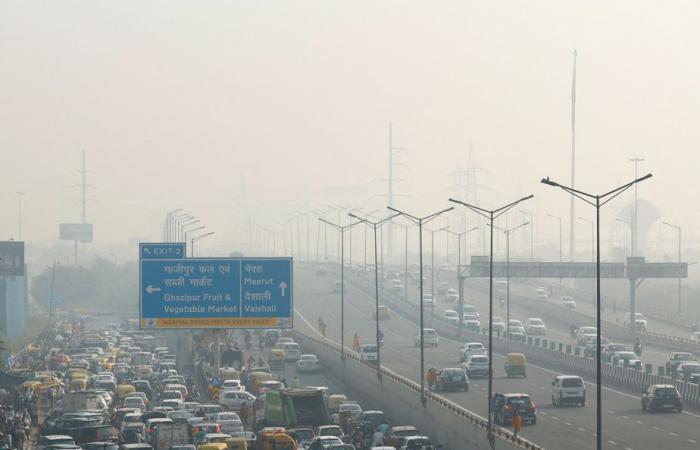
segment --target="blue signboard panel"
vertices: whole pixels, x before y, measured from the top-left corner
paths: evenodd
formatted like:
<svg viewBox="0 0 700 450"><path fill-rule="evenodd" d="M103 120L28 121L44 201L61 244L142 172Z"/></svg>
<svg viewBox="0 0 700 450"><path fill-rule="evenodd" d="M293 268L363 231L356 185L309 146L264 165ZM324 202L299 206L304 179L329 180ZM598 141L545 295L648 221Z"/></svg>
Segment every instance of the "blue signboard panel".
<svg viewBox="0 0 700 450"><path fill-rule="evenodd" d="M293 312L293 270L291 258L189 258L185 259L142 259L140 263L140 284L141 322L142 328L291 328Z"/></svg>
<svg viewBox="0 0 700 450"><path fill-rule="evenodd" d="M139 243L139 259L181 259L186 257L185 243Z"/></svg>

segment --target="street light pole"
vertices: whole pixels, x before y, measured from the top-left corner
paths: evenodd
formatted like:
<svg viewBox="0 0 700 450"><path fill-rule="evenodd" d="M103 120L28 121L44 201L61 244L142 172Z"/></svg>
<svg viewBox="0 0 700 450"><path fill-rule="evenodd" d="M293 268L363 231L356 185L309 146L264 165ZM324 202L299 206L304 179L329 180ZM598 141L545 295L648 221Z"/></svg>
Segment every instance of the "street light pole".
<svg viewBox="0 0 700 450"><path fill-rule="evenodd" d="M376 333L377 366L377 377L381 379L381 364L380 341L379 314L379 287L378 264L377 235L377 228L388 222L399 215L398 213L392 215L376 222L371 222L366 218L362 218L357 216L352 213L347 214L353 218L365 223L373 228L374 241L375 281L375 311Z"/></svg>
<svg viewBox="0 0 700 450"><path fill-rule="evenodd" d="M595 248L594 229L595 225L593 220L591 219L587 219L579 216L578 219L588 223L591 225L591 261L595 263ZM592 295L593 301L595 298L595 289L593 285L592 287Z"/></svg>
<svg viewBox="0 0 700 450"><path fill-rule="evenodd" d="M346 230L362 222L359 221L342 226L331 222L319 217L319 220L330 226L339 232L341 256L340 254L341 280L341 286L340 290L341 304L341 332L340 341L341 347L341 360L345 361L344 334L344 292L345 288L344 277L344 234Z"/></svg>
<svg viewBox="0 0 700 450"><path fill-rule="evenodd" d="M678 262L681 263L681 228L678 224L677 226L667 222L663 222L663 224L668 226L677 230L678 234ZM677 281L678 285L678 314L680 318L682 311L682 293L681 278L679 277Z"/></svg>
<svg viewBox="0 0 700 450"><path fill-rule="evenodd" d="M525 222L521 224L507 229L506 229L495 226L493 227L503 232L506 237L506 282L507 280L506 291L507 295L506 296L507 320L506 319L507 327L507 338L510 339L510 257L509 248L510 236L512 232L516 230L529 224L531 222Z"/></svg>
<svg viewBox="0 0 700 450"><path fill-rule="evenodd" d="M480 228L476 226L472 228L459 233L448 230L444 230L448 233L457 236L458 240L458 262L456 271L459 289L458 292L459 297L458 300L458 311L459 317L458 336L461 337L463 332L464 322L464 301L463 297L464 285L464 277L461 271L461 237L471 232Z"/></svg>
<svg viewBox="0 0 700 450"><path fill-rule="evenodd" d="M402 215L410 220L418 226L419 230L419 248L420 282L419 286L420 300L420 332L420 374L421 396L421 402L425 405L426 400L425 391L425 371L424 348L424 310L423 306L424 302L423 268L422 235L423 226L443 213L453 210L454 206L423 217L417 217L389 206L387 206L388 209Z"/></svg>
<svg viewBox="0 0 700 450"><path fill-rule="evenodd" d="M488 413L487 436L492 448L495 446L495 437L493 433L493 406L492 402L493 392L493 295L493 240L494 220L496 219L518 204L535 196L533 194L496 209L490 210L485 209L457 200L450 198L449 201L460 204L478 214L482 217L489 220L490 236L489 286L489 341L488 349L489 365L488 396L487 403Z"/></svg>
<svg viewBox="0 0 700 450"><path fill-rule="evenodd" d="M634 185L651 177L653 174L648 174L643 177L638 178L626 184L600 195L589 194L571 187L564 186L547 178L543 178L541 182L547 185L560 188L571 195L575 196L596 208L596 310L596 377L597 419L596 450L602 450L603 446L602 433L602 384L601 361L601 300L600 277L600 208ZM634 317L632 317L632 329L634 329Z"/></svg>
<svg viewBox="0 0 700 450"><path fill-rule="evenodd" d="M630 256L634 256L634 233L633 226L632 222L626 221L622 219L616 217L616 221L627 225L630 229Z"/></svg>
<svg viewBox="0 0 700 450"><path fill-rule="evenodd" d="M520 212L525 215L529 217L530 227L530 262L533 262L533 227L534 229L533 215L532 213L526 210L521 210Z"/></svg>
<svg viewBox="0 0 700 450"><path fill-rule="evenodd" d="M631 252L632 256L637 255L638 251L638 186L635 185L635 200L634 215L631 227L632 227L632 247ZM644 161L644 158L635 157L628 160L635 163L635 180L638 176L638 167L639 163Z"/></svg>

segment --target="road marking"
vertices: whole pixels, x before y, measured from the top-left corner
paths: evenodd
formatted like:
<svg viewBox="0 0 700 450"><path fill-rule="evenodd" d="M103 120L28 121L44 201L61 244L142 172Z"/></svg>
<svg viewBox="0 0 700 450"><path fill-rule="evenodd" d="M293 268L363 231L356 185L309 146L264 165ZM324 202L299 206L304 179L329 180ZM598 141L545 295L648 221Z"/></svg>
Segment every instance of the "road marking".
<svg viewBox="0 0 700 450"><path fill-rule="evenodd" d="M658 431L659 430L661 429L657 426L653 426L653 429Z"/></svg>
<svg viewBox="0 0 700 450"><path fill-rule="evenodd" d="M608 441L608 442L613 445L617 445L617 443L615 441L611 440Z"/></svg>
<svg viewBox="0 0 700 450"><path fill-rule="evenodd" d="M692 439L688 439L689 444L690 443L693 443L694 444L698 442Z"/></svg>
<svg viewBox="0 0 700 450"><path fill-rule="evenodd" d="M634 450L632 448L628 447L626 447L625 450Z"/></svg>
<svg viewBox="0 0 700 450"><path fill-rule="evenodd" d="M641 425L644 423L641 421L637 420L636 423Z"/></svg>
<svg viewBox="0 0 700 450"><path fill-rule="evenodd" d="M678 435L677 433L673 432L669 432L670 435L677 437Z"/></svg>
<svg viewBox="0 0 700 450"><path fill-rule="evenodd" d="M556 416L552 416L553 420L558 420L560 419Z"/></svg>
<svg viewBox="0 0 700 450"><path fill-rule="evenodd" d="M585 429L580 427L577 429L582 432L585 432Z"/></svg>
<svg viewBox="0 0 700 450"><path fill-rule="evenodd" d="M565 425L569 426L573 425L569 422L565 422L564 421Z"/></svg>
<svg viewBox="0 0 700 450"><path fill-rule="evenodd" d="M624 418L622 419L629 419L629 416L624 415L620 417Z"/></svg>

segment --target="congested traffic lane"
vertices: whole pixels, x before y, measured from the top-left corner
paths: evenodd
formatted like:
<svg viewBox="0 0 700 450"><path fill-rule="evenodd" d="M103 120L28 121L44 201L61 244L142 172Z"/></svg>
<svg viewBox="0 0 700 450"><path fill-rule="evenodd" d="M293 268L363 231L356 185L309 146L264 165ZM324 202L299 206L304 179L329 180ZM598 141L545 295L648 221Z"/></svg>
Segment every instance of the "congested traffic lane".
<svg viewBox="0 0 700 450"><path fill-rule="evenodd" d="M593 386L588 385L588 405L584 408L550 408L549 388L555 372L529 365L527 379L508 379L502 376L503 358L497 355L494 359L495 375L494 392L528 392L539 406L540 414L537 425L523 429L523 436L548 448L595 448L595 407ZM645 415L640 412L639 399L626 394L605 389L605 440L614 442L620 448L653 449L671 445L679 449L696 448L694 436L699 417L688 414ZM339 295L331 293L335 279L328 277L318 277L310 270L298 268L296 273L297 291L297 308L310 324L305 324L300 318L296 322L297 327L306 327L310 332L320 314L328 325L327 337L339 341ZM413 338L417 331L415 324L394 314L390 321L382 322L385 339L382 355L383 365L417 381L419 351L413 346ZM374 301L349 285L346 294L346 328L345 333L346 345L351 345L353 333L358 332L363 341L371 340L374 335L374 322L370 319ZM485 380L472 380L469 393L447 393L447 397L484 417L487 409ZM442 338L440 347L425 350L426 364L437 368L458 366L459 343Z"/></svg>

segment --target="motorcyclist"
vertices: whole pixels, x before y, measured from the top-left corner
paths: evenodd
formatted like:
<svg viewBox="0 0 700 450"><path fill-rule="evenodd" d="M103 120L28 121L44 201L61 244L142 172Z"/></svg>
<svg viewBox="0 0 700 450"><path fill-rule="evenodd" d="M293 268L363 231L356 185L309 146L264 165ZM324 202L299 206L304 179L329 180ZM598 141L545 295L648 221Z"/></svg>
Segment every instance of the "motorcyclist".
<svg viewBox="0 0 700 450"><path fill-rule="evenodd" d="M364 434L358 426L354 431L352 438L352 442L356 449L360 449L364 447L365 442L365 438Z"/></svg>
<svg viewBox="0 0 700 450"><path fill-rule="evenodd" d="M570 325L570 333L572 338L574 338L576 337L577 327L575 324L571 324L573 325Z"/></svg>
<svg viewBox="0 0 700 450"><path fill-rule="evenodd" d="M634 352L639 356L643 355L642 354L642 345L641 341L639 337L636 337L634 345Z"/></svg>
<svg viewBox="0 0 700 450"><path fill-rule="evenodd" d="M504 296L500 296L499 301L500 307L503 308L505 303L505 301L503 297Z"/></svg>
<svg viewBox="0 0 700 450"><path fill-rule="evenodd" d="M378 330L378 340L380 348L383 344L384 338L384 333L380 330Z"/></svg>

